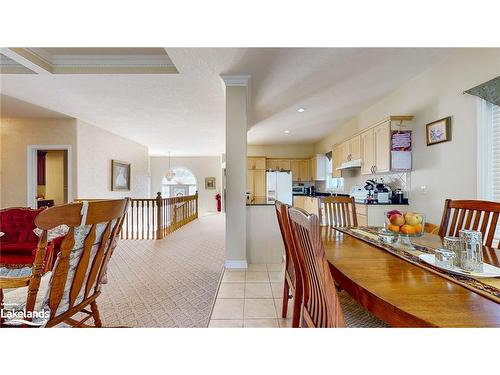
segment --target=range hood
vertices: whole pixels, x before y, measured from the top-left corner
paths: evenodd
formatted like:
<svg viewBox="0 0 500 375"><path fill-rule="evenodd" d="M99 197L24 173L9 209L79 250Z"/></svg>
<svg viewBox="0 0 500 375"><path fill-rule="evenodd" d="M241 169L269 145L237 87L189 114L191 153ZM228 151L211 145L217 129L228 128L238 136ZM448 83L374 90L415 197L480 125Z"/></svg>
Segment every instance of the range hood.
<svg viewBox="0 0 500 375"><path fill-rule="evenodd" d="M337 170L341 170L355 168L361 168L361 159L355 159L357 160L353 160L342 163L340 167L337 168Z"/></svg>

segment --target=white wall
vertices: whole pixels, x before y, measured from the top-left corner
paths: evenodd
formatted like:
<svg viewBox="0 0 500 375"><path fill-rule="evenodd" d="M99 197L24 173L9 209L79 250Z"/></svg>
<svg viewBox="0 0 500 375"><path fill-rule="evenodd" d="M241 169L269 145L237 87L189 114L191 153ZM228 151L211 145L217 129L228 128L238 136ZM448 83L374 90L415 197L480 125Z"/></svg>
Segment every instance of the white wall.
<svg viewBox="0 0 500 375"><path fill-rule="evenodd" d="M120 198L124 197L141 198L148 198L150 194L149 156L147 147L128 139L124 138L77 119L77 167L78 173L77 180L78 198ZM111 163L113 159L131 163L131 191L111 191Z"/></svg>
<svg viewBox="0 0 500 375"><path fill-rule="evenodd" d="M199 214L203 214L216 211L216 206L215 195L221 192L221 157L217 156L202 156L198 157L171 157L171 167L184 167L190 170L196 176L199 198ZM168 170L168 157L156 157L154 156L150 158L151 176L151 196L155 197L157 193L162 191L162 181ZM205 177L216 177L216 190L205 190Z"/></svg>
<svg viewBox="0 0 500 375"><path fill-rule="evenodd" d="M0 172L0 184L1 188L0 207L27 206L27 145L72 145L72 197L76 198L77 175L76 158L77 151L76 138L76 119L67 118L0 118L0 150L1 155Z"/></svg>
<svg viewBox="0 0 500 375"><path fill-rule="evenodd" d="M411 174L411 188L410 203L411 209L426 213L431 222L439 224L445 199L475 199L477 195L477 168L476 164L477 154L476 145L477 141L476 98L462 93L466 90L500 75L500 49L463 49L453 54L406 83L371 107L363 111L356 117L332 132L332 134L316 144L316 152L325 152L330 150L332 145L352 134L390 115L414 115L413 128L413 170ZM452 141L427 147L425 137L425 124L448 116L452 116ZM421 191L420 186L427 186L425 195Z"/></svg>

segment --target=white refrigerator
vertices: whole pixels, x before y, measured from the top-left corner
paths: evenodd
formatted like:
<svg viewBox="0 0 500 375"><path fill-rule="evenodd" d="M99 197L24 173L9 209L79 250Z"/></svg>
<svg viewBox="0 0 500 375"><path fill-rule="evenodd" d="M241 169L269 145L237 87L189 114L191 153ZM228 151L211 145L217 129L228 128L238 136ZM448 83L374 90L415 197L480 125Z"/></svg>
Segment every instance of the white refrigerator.
<svg viewBox="0 0 500 375"><path fill-rule="evenodd" d="M278 200L282 202L287 204L292 205L292 174L289 170L288 172L266 172L266 192L267 204L274 204L275 200Z"/></svg>

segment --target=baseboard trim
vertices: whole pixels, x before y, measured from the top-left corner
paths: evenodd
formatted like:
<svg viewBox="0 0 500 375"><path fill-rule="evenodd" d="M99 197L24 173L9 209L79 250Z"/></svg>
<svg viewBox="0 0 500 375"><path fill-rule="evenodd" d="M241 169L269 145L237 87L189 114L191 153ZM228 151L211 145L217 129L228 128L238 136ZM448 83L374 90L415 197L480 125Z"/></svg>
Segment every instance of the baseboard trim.
<svg viewBox="0 0 500 375"><path fill-rule="evenodd" d="M248 264L246 260L226 260L225 263L225 268L228 269L244 269L248 268Z"/></svg>

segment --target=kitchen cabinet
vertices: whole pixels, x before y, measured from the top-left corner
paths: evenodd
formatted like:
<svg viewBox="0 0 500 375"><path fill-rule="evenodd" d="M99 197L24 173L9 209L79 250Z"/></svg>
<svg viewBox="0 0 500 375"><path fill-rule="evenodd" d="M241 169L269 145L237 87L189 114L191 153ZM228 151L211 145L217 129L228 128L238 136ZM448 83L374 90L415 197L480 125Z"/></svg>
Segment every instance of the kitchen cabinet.
<svg viewBox="0 0 500 375"><path fill-rule="evenodd" d="M266 168L267 170L280 171L286 171L291 170L291 161L288 159L267 159L266 164Z"/></svg>
<svg viewBox="0 0 500 375"><path fill-rule="evenodd" d="M340 146L338 145L334 145L332 151L332 177L337 178L342 176L341 170L336 170L341 166L342 162L342 150Z"/></svg>
<svg viewBox="0 0 500 375"><path fill-rule="evenodd" d="M390 122L387 122L377 126L373 130L374 134L375 154L375 165L374 172L377 173L388 172L391 168L390 157L391 139Z"/></svg>
<svg viewBox="0 0 500 375"><path fill-rule="evenodd" d="M366 131L361 134L361 155L362 161L361 174L367 175L377 173L389 172L391 167L390 163L391 161L390 156L391 139L390 122L386 122Z"/></svg>
<svg viewBox="0 0 500 375"><path fill-rule="evenodd" d="M308 160L300 160L299 163L299 177L298 181L311 181L310 166L310 161Z"/></svg>
<svg viewBox="0 0 500 375"><path fill-rule="evenodd" d="M357 160L361 158L360 145L360 136L358 135L353 137L348 141L349 143L349 154L350 160Z"/></svg>
<svg viewBox="0 0 500 375"><path fill-rule="evenodd" d="M264 157L247 157L247 170L265 170L266 168L266 158Z"/></svg>
<svg viewBox="0 0 500 375"><path fill-rule="evenodd" d="M313 181L325 181L326 179L326 156L324 155L318 154L311 159L311 177Z"/></svg>
<svg viewBox="0 0 500 375"><path fill-rule="evenodd" d="M356 160L361 158L361 153L360 138L359 134L341 143L340 146L341 162L344 163L349 161Z"/></svg>
<svg viewBox="0 0 500 375"><path fill-rule="evenodd" d="M247 172L247 192L251 194L255 198L261 198L266 197L266 170L248 169Z"/></svg>
<svg viewBox="0 0 500 375"><path fill-rule="evenodd" d="M290 160L290 169L292 173L292 180L295 181L299 181L300 173L300 160Z"/></svg>
<svg viewBox="0 0 500 375"><path fill-rule="evenodd" d="M369 129L360 135L361 143L361 153L362 157L361 170L361 174L365 175L373 173L373 167L375 164L374 139L373 129Z"/></svg>
<svg viewBox="0 0 500 375"><path fill-rule="evenodd" d="M303 182L307 181L311 181L310 160L304 159L298 159L296 160L290 160L290 169L292 173L292 177L293 181Z"/></svg>

